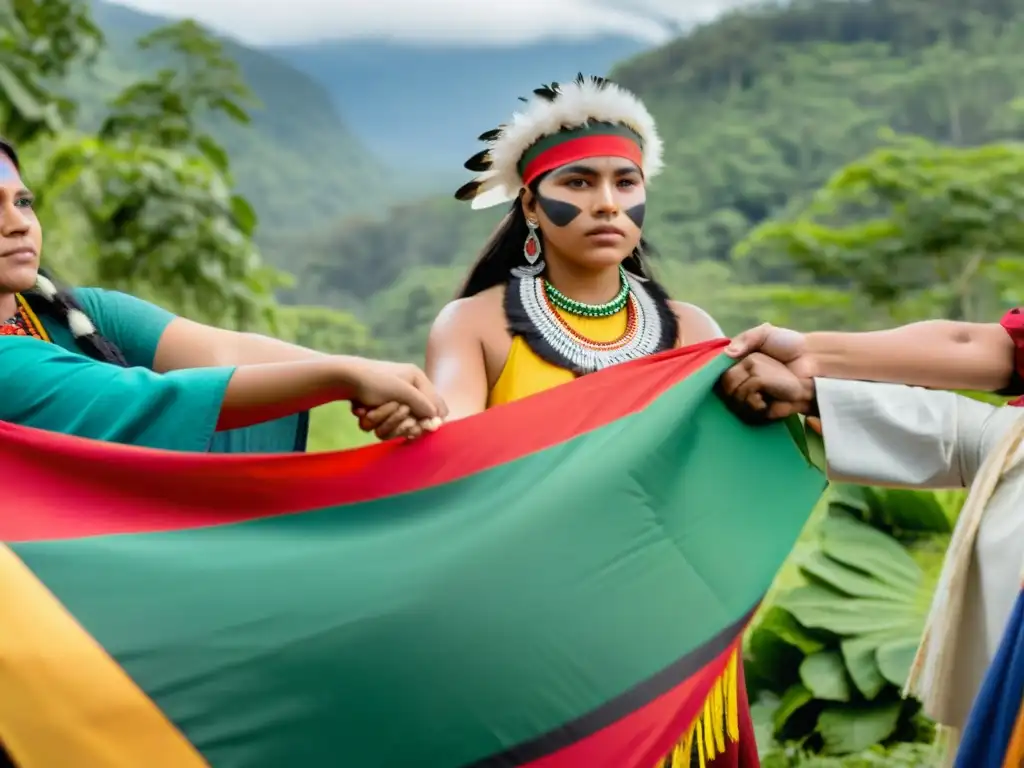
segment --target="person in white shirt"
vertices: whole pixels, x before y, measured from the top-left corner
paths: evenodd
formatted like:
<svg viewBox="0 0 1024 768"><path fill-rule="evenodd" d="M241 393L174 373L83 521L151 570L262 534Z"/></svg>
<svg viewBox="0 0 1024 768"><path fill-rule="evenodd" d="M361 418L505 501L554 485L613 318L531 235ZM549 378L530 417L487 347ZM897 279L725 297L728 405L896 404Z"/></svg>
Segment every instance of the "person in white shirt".
<svg viewBox="0 0 1024 768"><path fill-rule="evenodd" d="M976 695L999 645L1020 590L1024 543L1024 408L995 406L953 393L895 384L799 376L783 368L750 358L725 375L720 384L729 403L755 403L749 408L773 419L800 413L808 417L822 437L828 478L839 482L924 489L971 488L955 530L908 687L923 702L926 714L955 733L964 728Z"/></svg>

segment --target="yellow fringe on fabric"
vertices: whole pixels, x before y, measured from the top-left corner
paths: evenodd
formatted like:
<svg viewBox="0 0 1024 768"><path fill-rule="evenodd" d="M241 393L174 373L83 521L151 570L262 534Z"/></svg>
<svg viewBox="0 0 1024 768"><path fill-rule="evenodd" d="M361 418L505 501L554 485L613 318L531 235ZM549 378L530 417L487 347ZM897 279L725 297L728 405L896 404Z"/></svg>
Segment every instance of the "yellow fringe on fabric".
<svg viewBox="0 0 1024 768"><path fill-rule="evenodd" d="M709 761L724 753L728 744L739 741L738 682L738 670L739 658L738 651L733 653L723 673L715 682L701 712L684 738L680 741L662 764L660 768L690 768L692 757L696 751L700 768L706 768Z"/></svg>

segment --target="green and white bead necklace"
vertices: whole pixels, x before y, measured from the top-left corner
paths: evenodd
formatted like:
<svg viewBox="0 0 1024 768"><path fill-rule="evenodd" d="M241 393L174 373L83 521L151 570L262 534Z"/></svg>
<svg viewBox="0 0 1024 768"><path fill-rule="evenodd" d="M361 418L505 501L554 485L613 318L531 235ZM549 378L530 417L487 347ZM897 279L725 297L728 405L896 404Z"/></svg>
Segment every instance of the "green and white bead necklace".
<svg viewBox="0 0 1024 768"><path fill-rule="evenodd" d="M619 313L626 307L630 293L630 286L624 270L620 265L619 269L620 281L620 290L613 299L602 304L588 304L573 299L567 296L545 279L544 284L546 295L553 305L564 311L574 315L595 318L608 317Z"/></svg>

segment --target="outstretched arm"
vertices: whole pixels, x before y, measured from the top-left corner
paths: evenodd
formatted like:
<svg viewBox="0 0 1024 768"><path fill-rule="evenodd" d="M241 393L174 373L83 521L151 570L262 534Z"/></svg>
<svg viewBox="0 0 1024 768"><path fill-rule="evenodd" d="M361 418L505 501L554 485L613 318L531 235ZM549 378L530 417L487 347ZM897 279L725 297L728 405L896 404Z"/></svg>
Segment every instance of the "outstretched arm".
<svg viewBox="0 0 1024 768"><path fill-rule="evenodd" d="M445 306L435 320L428 337L426 355L426 373L449 409L448 420L456 420L483 412L487 408L489 388L484 346L479 330L494 319L487 316L488 305L477 299L459 299ZM408 410L390 403L375 409L356 408L355 412L364 431L374 432L380 440L416 436L414 421L408 417Z"/></svg>
<svg viewBox="0 0 1024 768"><path fill-rule="evenodd" d="M812 333L807 335L808 352L819 376L901 383L940 389L965 389L981 391L1000 391L1009 386L1015 369L1015 346L1009 334L998 324L981 324L944 321L928 321L890 330L864 333Z"/></svg>
<svg viewBox="0 0 1024 768"><path fill-rule="evenodd" d="M127 368L101 363L30 338L0 337L0 378L9 377L8 395L0 403L0 420L90 438L134 445L178 450L205 451L215 430L232 429L273 419L333 400L364 398L377 405L394 399L407 404L422 419L444 417L444 406L423 374L403 378L360 358L326 357L321 360L239 367L210 367L157 374L141 367Z"/></svg>
<svg viewBox="0 0 1024 768"><path fill-rule="evenodd" d="M831 480L863 484L926 488L959 488L971 484L979 466L989 428L998 420L1024 416L1020 409L1002 409L949 392L891 384L821 378L801 378L773 360L755 355L740 362L722 377L721 385L735 402L745 401L745 392L761 392L769 402L768 418L778 418L797 413L819 417L828 473Z"/></svg>
<svg viewBox="0 0 1024 768"><path fill-rule="evenodd" d="M160 338L154 362L154 369L161 372L201 367L238 366L307 361L321 359L327 356L323 353L263 335L222 329L176 317L167 326Z"/></svg>
<svg viewBox="0 0 1024 768"><path fill-rule="evenodd" d="M764 325L739 335L725 352L739 359L752 352L759 351L789 365L799 375L898 383L940 389L964 389L982 391L1019 390L1020 349L1024 347L1024 317L1015 310L1005 316L1001 324L976 324L941 320L916 323L885 331L858 333L825 332L804 334Z"/></svg>

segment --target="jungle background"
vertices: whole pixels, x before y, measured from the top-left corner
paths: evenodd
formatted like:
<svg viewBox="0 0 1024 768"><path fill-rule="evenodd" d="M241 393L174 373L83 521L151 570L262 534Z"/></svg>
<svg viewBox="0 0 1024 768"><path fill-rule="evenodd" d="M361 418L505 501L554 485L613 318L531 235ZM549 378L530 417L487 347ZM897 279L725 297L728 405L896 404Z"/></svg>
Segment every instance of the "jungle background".
<svg viewBox="0 0 1024 768"><path fill-rule="evenodd" d="M796 0L736 10L654 49L616 38L501 54L486 68L467 66L475 53L431 59L430 83L454 83L446 92L428 91L412 75L425 69L409 52L323 45L260 50L217 37L193 22L162 19L104 3L75 0L0 0L0 132L18 146L45 225L47 265L65 282L124 289L197 320L286 337L321 350L420 362L428 324L453 291L501 212L474 212L450 199L477 134L493 126L534 85L584 72L609 75L641 96L655 115L666 144L667 171L652 185L647 234L660 250L654 269L674 296L706 307L730 333L766 320L803 329L872 329L927 317L991 320L1024 300L1024 0ZM747 638L746 660L765 768L930 765L932 728L900 695L948 536L963 496L834 486L820 505ZM344 406L320 408L313 417L313 449L323 450L365 443ZM375 67L378 86L371 99L354 88L364 67ZM514 54L530 60L538 74L512 66ZM405 118L388 113L389 99L405 106Z"/></svg>

